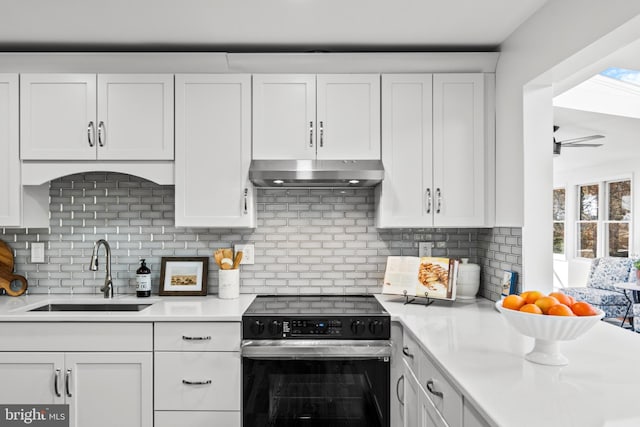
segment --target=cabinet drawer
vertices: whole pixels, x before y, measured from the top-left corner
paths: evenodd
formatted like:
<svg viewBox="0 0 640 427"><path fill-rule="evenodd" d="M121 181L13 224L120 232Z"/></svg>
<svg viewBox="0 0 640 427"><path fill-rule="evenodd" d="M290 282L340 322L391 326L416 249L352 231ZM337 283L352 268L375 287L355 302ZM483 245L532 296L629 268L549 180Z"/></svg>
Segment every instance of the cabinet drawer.
<svg viewBox="0 0 640 427"><path fill-rule="evenodd" d="M462 395L456 390L442 373L433 363L430 358L425 355L421 362L419 379L420 383L433 403L448 425L453 426L458 426L462 425L462 420L463 404Z"/></svg>
<svg viewBox="0 0 640 427"><path fill-rule="evenodd" d="M240 410L240 352L156 352L154 370L155 410L219 410L236 411ZM203 384L185 384L189 382Z"/></svg>
<svg viewBox="0 0 640 427"><path fill-rule="evenodd" d="M199 427L241 427L241 413L238 411L155 411L155 427L174 427L178 426Z"/></svg>
<svg viewBox="0 0 640 427"><path fill-rule="evenodd" d="M154 331L154 349L161 351L240 351L241 331L240 322L171 322L169 323L156 323Z"/></svg>
<svg viewBox="0 0 640 427"><path fill-rule="evenodd" d="M420 369L422 364L421 362L424 357L423 351L418 344L416 339L410 334L405 331L403 335L403 346L402 351L403 357L406 362L408 366L417 378L420 378Z"/></svg>
<svg viewBox="0 0 640 427"><path fill-rule="evenodd" d="M61 351L65 352L80 351L152 351L152 323L108 323L90 322L86 323L66 322L3 322L0 331L0 351Z"/></svg>

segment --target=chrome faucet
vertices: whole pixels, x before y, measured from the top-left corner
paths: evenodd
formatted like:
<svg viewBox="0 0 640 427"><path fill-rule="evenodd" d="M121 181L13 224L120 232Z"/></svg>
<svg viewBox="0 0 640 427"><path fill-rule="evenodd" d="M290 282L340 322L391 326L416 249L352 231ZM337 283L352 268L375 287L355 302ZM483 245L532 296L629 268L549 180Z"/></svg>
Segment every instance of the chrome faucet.
<svg viewBox="0 0 640 427"><path fill-rule="evenodd" d="M98 253L100 245L104 245L106 252L106 275L105 279L104 286L101 290L104 294L104 298L113 298L114 291L113 286L111 274L111 251L110 246L106 240L100 239L95 243L92 254L89 267L91 271L98 271Z"/></svg>

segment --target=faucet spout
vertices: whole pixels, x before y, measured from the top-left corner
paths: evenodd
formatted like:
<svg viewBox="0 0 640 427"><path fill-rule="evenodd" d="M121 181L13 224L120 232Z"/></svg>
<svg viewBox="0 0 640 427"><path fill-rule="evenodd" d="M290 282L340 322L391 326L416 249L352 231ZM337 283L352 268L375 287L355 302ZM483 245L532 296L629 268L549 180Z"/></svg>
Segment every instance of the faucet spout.
<svg viewBox="0 0 640 427"><path fill-rule="evenodd" d="M111 251L109 243L103 239L99 239L94 245L89 267L91 271L98 271L98 255L99 249L101 245L105 247L106 257L106 273L104 285L101 289L104 294L104 298L113 298L114 292L111 273Z"/></svg>

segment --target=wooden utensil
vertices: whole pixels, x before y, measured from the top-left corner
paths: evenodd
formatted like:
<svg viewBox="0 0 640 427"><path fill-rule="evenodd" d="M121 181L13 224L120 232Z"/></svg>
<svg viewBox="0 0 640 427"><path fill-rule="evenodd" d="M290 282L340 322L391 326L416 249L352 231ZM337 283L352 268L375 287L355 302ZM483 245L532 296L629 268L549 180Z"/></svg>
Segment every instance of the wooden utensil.
<svg viewBox="0 0 640 427"><path fill-rule="evenodd" d="M221 269L225 270L229 270L232 269L233 261L231 258L228 258L226 257L222 259L221 264Z"/></svg>
<svg viewBox="0 0 640 427"><path fill-rule="evenodd" d="M233 260L233 249L231 248L224 248L223 251L223 258L228 258L232 260Z"/></svg>
<svg viewBox="0 0 640 427"><path fill-rule="evenodd" d="M238 269L243 256L243 252L242 251L238 251L236 254L233 264L232 269Z"/></svg>
<svg viewBox="0 0 640 427"><path fill-rule="evenodd" d="M222 259L224 258L222 249L217 249L214 253L214 259L217 264L221 269L222 267Z"/></svg>
<svg viewBox="0 0 640 427"><path fill-rule="evenodd" d="M13 252L9 246L4 242L0 240L0 288L4 289L8 296L19 296L25 293L28 287L28 283L25 277L13 273L14 261ZM10 285L15 281L21 282L21 287L17 289L14 288Z"/></svg>

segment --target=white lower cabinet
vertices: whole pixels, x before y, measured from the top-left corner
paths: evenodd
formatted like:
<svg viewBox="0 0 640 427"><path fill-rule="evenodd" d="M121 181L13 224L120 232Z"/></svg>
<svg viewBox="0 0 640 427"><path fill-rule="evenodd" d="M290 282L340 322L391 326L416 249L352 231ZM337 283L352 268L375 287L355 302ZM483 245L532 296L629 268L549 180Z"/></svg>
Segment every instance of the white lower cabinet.
<svg viewBox="0 0 640 427"><path fill-rule="evenodd" d="M241 363L239 347L241 337L240 322L169 322L156 324L154 332L154 368L154 393L155 427L162 427L182 425L192 427L206 426L241 427Z"/></svg>
<svg viewBox="0 0 640 427"><path fill-rule="evenodd" d="M153 426L151 324L121 324L117 325L101 324L26 324L4 324L5 333L0 333L3 344L0 350L13 349L20 351L0 351L0 402L10 404L69 404L70 427L104 427L116 425L126 427L149 427ZM12 328L26 335L18 334L5 332ZM76 351L58 351L64 347ZM93 335L85 335L93 329Z"/></svg>
<svg viewBox="0 0 640 427"><path fill-rule="evenodd" d="M402 330L402 326L397 323L392 323L391 338L394 349L392 354L391 383L391 425L405 427L485 427L490 426L475 408L465 401L464 397L420 345L418 341L412 334Z"/></svg>

